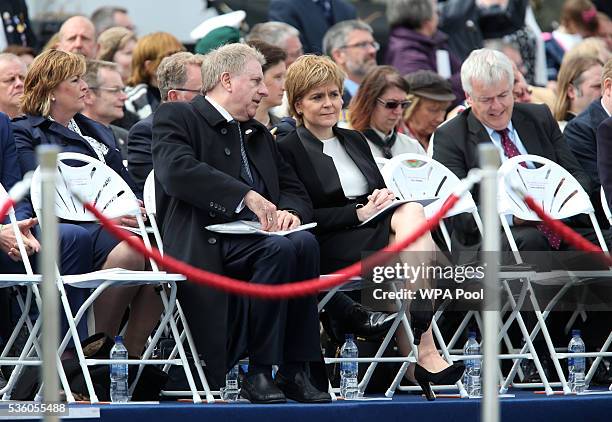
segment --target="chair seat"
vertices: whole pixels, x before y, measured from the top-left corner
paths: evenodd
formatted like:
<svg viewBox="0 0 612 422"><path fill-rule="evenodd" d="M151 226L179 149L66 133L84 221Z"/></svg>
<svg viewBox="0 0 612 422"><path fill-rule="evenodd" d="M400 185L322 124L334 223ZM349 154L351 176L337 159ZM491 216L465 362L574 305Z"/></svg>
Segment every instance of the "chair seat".
<svg viewBox="0 0 612 422"><path fill-rule="evenodd" d="M158 284L161 282L173 282L186 280L186 277L180 274L162 272L123 270L125 269L115 268L102 270L80 275L73 275L61 276L64 284L79 288L96 288L110 280L114 286L131 286L147 284Z"/></svg>

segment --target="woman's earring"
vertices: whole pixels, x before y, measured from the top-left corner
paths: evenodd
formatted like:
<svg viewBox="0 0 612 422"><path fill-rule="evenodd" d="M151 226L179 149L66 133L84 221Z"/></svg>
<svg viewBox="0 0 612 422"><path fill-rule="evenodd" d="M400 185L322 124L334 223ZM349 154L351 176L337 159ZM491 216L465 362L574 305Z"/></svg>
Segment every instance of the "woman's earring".
<svg viewBox="0 0 612 422"><path fill-rule="evenodd" d="M51 101L55 102L57 100L55 99L57 98L53 97L52 96Z"/></svg>

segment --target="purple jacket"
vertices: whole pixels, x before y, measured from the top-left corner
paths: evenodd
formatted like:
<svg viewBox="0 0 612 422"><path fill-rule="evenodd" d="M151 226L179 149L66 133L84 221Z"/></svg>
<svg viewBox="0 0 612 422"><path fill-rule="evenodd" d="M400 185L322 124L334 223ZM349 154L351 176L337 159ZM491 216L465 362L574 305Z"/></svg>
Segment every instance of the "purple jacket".
<svg viewBox="0 0 612 422"><path fill-rule="evenodd" d="M453 104L453 106L461 103L465 97L460 78L460 73L461 63L457 57L450 53L447 42L449 36L438 30L432 37L428 37L422 34L404 27L395 27L391 32L385 62L397 68L399 72L403 75L414 72L418 70L430 70L437 73L436 56L436 50L442 49L449 51L452 75L450 81L452 85L453 91L457 97Z"/></svg>

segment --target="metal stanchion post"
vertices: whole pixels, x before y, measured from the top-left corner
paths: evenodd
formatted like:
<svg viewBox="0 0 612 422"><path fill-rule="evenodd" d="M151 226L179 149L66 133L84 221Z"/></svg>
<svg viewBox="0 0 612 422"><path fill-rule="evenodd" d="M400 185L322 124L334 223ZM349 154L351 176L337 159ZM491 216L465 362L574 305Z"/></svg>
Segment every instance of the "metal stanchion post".
<svg viewBox="0 0 612 422"><path fill-rule="evenodd" d="M40 165L42 204L41 226L42 230L41 256L42 292L42 310L43 326L42 337L43 359L43 395L45 403L51 404L59 402L59 387L57 367L56 368L59 331L59 317L58 313L59 305L58 290L56 284L56 266L58 251L58 225L55 213L55 201L56 191L55 182L57 163L57 156L60 150L56 145L42 145L37 150L38 158ZM59 421L59 417L45 412L44 421L53 422Z"/></svg>
<svg viewBox="0 0 612 422"><path fill-rule="evenodd" d="M483 347L483 361L482 368L483 372L481 418L481 422L498 422L500 418L500 413L498 391L498 342L499 294L498 265L500 244L500 223L497 208L497 173L500 161L498 150L492 143L479 145L479 152L480 166L482 170L482 179L480 191L480 196L483 224L483 249L485 260L485 289L483 313L484 326L482 335Z"/></svg>

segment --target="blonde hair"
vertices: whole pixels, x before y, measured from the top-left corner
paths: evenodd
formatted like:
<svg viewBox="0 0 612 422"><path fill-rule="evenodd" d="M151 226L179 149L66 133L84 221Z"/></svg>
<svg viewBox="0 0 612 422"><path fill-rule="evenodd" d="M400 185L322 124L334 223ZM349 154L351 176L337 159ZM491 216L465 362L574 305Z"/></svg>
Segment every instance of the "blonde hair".
<svg viewBox="0 0 612 422"><path fill-rule="evenodd" d="M406 100L410 102L409 106L404 113L403 120L405 122L407 122L412 116L418 107L422 97L419 96L411 93L408 93Z"/></svg>
<svg viewBox="0 0 612 422"><path fill-rule="evenodd" d="M185 51L185 48L177 38L171 34L166 32L156 32L144 36L138 40L133 52L132 59L132 73L128 81L128 85L135 86L142 83L149 84L157 69L162 59L179 51ZM145 66L146 60L151 62L149 66Z"/></svg>
<svg viewBox="0 0 612 422"><path fill-rule="evenodd" d="M209 52L203 56L203 62L201 67L202 79L202 92L206 93L212 90L220 81L222 74L226 73L233 74L242 74L248 60L254 59L263 66L266 62L264 56L257 50L249 45L236 43L227 44Z"/></svg>
<svg viewBox="0 0 612 422"><path fill-rule="evenodd" d="M606 62L610 55L604 40L596 37L590 37L585 39L568 51L563 57L562 64L567 61L579 56L593 56L597 58L602 62Z"/></svg>
<svg viewBox="0 0 612 422"><path fill-rule="evenodd" d="M126 46L128 42L132 40L136 42L137 38L133 32L123 27L113 27L106 30L100 34L97 41L99 46L97 57L97 59L105 61L114 61L113 59L116 52Z"/></svg>
<svg viewBox="0 0 612 422"><path fill-rule="evenodd" d="M86 62L83 56L78 54L52 49L45 51L36 57L28 71L24 83L24 93L22 98L21 109L23 113L33 115L48 116L50 112L52 92L60 83L74 76L82 77L86 70Z"/></svg>
<svg viewBox="0 0 612 422"><path fill-rule="evenodd" d="M342 95L345 75L341 68L327 56L319 56L310 54L301 56L293 63L289 66L286 77L285 86L289 107L289 112L297 121L299 125L303 124L302 117L298 113L294 105L303 98L310 90L330 83L334 83Z"/></svg>

